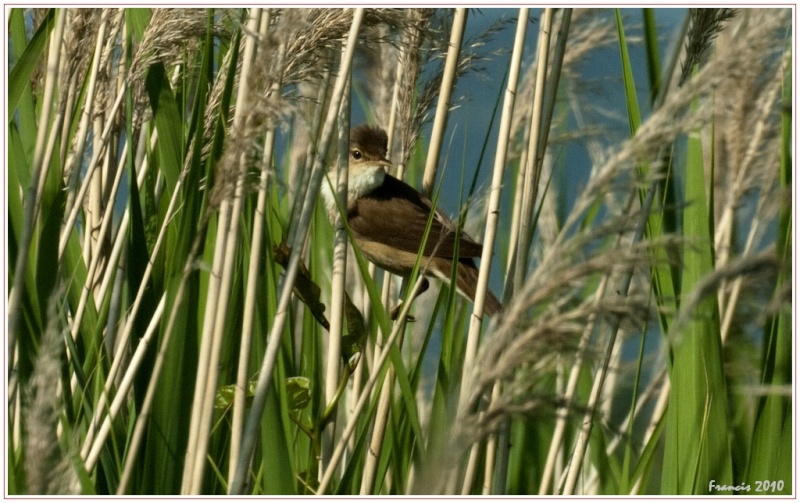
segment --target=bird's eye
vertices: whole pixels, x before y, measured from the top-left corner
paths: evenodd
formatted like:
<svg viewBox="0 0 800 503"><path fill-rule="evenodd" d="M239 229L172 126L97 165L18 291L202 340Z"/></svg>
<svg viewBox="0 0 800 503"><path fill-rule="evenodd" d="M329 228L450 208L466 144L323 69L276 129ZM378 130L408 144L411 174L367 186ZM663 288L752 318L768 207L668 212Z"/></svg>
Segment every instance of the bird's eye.
<svg viewBox="0 0 800 503"><path fill-rule="evenodd" d="M362 152L360 150L356 149L354 149L353 151L352 149L351 155L354 160L361 160L363 156Z"/></svg>

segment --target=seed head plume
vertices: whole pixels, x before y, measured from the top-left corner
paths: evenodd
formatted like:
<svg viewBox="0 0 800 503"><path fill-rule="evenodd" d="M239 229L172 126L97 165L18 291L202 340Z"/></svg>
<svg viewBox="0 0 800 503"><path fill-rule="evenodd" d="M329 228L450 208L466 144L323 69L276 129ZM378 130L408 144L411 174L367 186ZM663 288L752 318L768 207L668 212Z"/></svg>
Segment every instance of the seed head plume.
<svg viewBox="0 0 800 503"><path fill-rule="evenodd" d="M40 342L39 352L34 362L34 369L26 388L23 402L25 422L24 450L27 490L29 494L52 495L81 494L77 475L71 465L68 453L63 452L63 445L68 444L68 437L62 439L58 433L58 424L64 408L61 386L61 369L64 350L64 337L70 337L69 331L62 328L63 313L59 313L59 302L63 297L63 288L56 288L48 304L48 324Z"/></svg>

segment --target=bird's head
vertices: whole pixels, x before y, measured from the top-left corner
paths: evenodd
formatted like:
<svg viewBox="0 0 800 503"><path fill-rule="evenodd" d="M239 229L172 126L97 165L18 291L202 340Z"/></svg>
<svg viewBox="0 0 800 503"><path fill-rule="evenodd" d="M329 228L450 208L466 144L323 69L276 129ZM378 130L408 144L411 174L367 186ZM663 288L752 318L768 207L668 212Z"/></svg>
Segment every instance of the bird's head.
<svg viewBox="0 0 800 503"><path fill-rule="evenodd" d="M348 200L352 201L372 191L383 183L387 168L391 168L392 164L387 158L388 137L385 131L378 127L364 124L351 129L348 157ZM324 197L329 215L333 215L337 212L334 196L327 183L323 182L322 193ZM331 181L335 180L335 167L331 173Z"/></svg>
<svg viewBox="0 0 800 503"><path fill-rule="evenodd" d="M351 129L349 149L349 180L357 179L363 174L376 170L384 171L392 166L391 162L386 158L387 152L388 138L386 132L378 127L364 124Z"/></svg>

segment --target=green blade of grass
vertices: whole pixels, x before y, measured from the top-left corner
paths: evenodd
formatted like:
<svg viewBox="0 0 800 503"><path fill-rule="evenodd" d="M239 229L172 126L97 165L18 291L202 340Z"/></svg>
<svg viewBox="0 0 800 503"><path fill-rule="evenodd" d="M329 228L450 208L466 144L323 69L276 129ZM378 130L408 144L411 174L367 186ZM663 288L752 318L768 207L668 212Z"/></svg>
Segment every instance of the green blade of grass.
<svg viewBox="0 0 800 503"><path fill-rule="evenodd" d="M792 399L775 391L760 397L758 401L750 453L745 480L754 487L760 482L767 481L776 485L768 485L766 494L792 494L792 470L791 441ZM789 388L792 383L792 330L789 310L782 310L768 318L763 331L763 355L761 383L765 388ZM792 158L791 154L792 136L792 88L791 67L787 65L783 88L783 111L781 119L782 146L780 164L779 182L782 189L789 191L792 184ZM792 214L790 205L784 205L780 213L776 241L776 247L779 258L785 263L789 263L792 252ZM787 269L779 272L775 286L775 296L781 291L790 280L790 274Z"/></svg>
<svg viewBox="0 0 800 503"><path fill-rule="evenodd" d="M662 492L666 494L707 494L712 480L721 485L734 484L728 432L729 426L727 387L723 371L719 319L716 295L704 295L694 306L688 306L689 295L713 269L713 236L709 221L709 208L706 190L714 184L706 179L700 135L697 131L689 135L685 192L688 205L684 212L683 230L686 243L683 250L682 309L692 309L690 319L672 341L670 374L671 390L667 414Z"/></svg>

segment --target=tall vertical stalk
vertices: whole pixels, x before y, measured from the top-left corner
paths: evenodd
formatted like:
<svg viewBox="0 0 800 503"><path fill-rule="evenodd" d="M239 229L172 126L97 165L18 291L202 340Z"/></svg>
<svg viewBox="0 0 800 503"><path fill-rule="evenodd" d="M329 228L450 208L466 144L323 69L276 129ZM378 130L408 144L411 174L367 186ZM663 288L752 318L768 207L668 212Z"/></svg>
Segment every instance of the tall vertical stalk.
<svg viewBox="0 0 800 503"><path fill-rule="evenodd" d="M303 242L306 235L298 231L292 244L292 254L287 268L276 317L269 335L267 348L263 360L251 409L243 438L247 447L241 451L235 476L230 485L229 494L241 494L247 468L255 446L256 434L261 413L264 407L282 331L286 320L293 285L297 274ZM353 57L357 37L364 14L364 8L354 10L353 20L346 44L338 77L335 83L321 137L319 153L315 160L305 200L298 224L299 230L308 228L316 198L324 173L324 160L323 153L327 152L337 117Z"/></svg>

